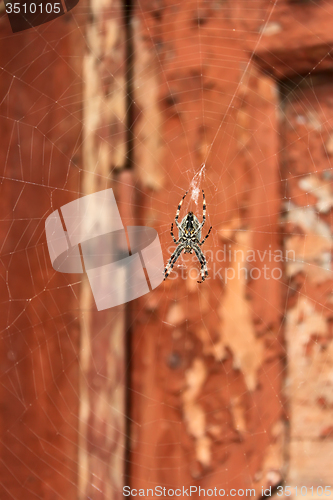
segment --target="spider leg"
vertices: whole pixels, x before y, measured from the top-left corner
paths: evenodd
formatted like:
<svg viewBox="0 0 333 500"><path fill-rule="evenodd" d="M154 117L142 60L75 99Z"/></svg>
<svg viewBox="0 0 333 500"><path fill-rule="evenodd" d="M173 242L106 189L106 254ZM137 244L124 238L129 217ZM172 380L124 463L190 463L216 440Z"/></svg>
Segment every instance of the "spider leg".
<svg viewBox="0 0 333 500"><path fill-rule="evenodd" d="M202 190L203 196L203 219L201 224L199 225L194 234L196 234L201 230L205 223L206 219L206 204L204 190Z"/></svg>
<svg viewBox="0 0 333 500"><path fill-rule="evenodd" d="M183 245L179 245L171 256L164 270L164 280L166 280L169 275L170 274L175 263L179 257L184 247Z"/></svg>
<svg viewBox="0 0 333 500"><path fill-rule="evenodd" d="M195 245L193 248L198 259L201 265L201 281L198 281L198 283L203 283L208 275L207 263L206 259L199 246Z"/></svg>
<svg viewBox="0 0 333 500"><path fill-rule="evenodd" d="M200 242L198 243L200 246L204 244L204 243L207 239L211 231L212 227L213 226L211 226L207 234L204 239Z"/></svg>
<svg viewBox="0 0 333 500"><path fill-rule="evenodd" d="M179 250L173 254L169 260L164 271L164 279L165 281L170 274L174 265L181 253L182 249Z"/></svg>
<svg viewBox="0 0 333 500"><path fill-rule="evenodd" d="M178 240L175 239L173 232L173 222L171 225L171 229L170 233L172 237L175 244L179 244L180 243L180 239Z"/></svg>
<svg viewBox="0 0 333 500"><path fill-rule="evenodd" d="M204 224L206 219L206 204L204 190L202 190L203 198L203 220L201 226L202 228Z"/></svg>
<svg viewBox="0 0 333 500"><path fill-rule="evenodd" d="M180 226L178 222L179 215L180 211L183 201L186 196L188 192L187 190L186 192L179 203L176 214L175 218L175 222L178 229L179 229Z"/></svg>
<svg viewBox="0 0 333 500"><path fill-rule="evenodd" d="M200 228L201 230L204 225L206 220L206 204L204 190L202 190L203 198L203 219L201 225L200 223Z"/></svg>

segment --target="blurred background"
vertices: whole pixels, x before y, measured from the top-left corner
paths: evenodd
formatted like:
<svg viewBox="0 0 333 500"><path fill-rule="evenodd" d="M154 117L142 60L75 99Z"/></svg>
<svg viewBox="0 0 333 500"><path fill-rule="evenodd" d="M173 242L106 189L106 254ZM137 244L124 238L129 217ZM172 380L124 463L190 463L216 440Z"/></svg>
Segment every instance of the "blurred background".
<svg viewBox="0 0 333 500"><path fill-rule="evenodd" d="M262 498L263 488L283 497L281 487L289 486L288 498L329 496L333 461L333 309L332 252L333 58L333 0L153 0L81 0L73 10L49 23L13 34L4 7L0 2L0 301L1 305L0 396L0 499L122 499L124 484L136 489L197 487L238 491L237 497L252 487L256 498ZM214 227L202 249L208 260L209 279L198 285L199 263L189 255L180 257L171 276L154 291L132 302L98 312L85 274L63 274L52 269L45 236L45 219L69 201L112 187L124 225L146 225L157 229L166 263L175 247L169 232L180 200L188 189L179 219L191 209L202 221L202 188L207 198L207 220L202 236Z"/></svg>

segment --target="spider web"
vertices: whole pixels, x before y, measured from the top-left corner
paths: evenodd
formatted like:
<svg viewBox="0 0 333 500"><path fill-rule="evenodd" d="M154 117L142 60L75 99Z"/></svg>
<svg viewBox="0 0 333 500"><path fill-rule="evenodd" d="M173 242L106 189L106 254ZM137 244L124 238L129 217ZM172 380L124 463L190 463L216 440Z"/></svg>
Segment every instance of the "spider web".
<svg viewBox="0 0 333 500"><path fill-rule="evenodd" d="M125 27L121 5L83 4L67 17L23 34L11 35L5 15L0 18L2 34L1 69L1 195L2 415L3 421L2 498L111 498L125 483L137 487L207 485L224 489L254 487L259 497L262 487L276 486L284 479L292 486L326 486L330 478L332 417L331 261L332 245L331 212L332 96L329 36L316 24L332 21L332 2L301 4L253 0L245 2L136 3ZM125 224L134 220L158 230L166 262L174 248L170 232L180 198L189 190L181 209L180 220L190 210L202 219L202 188L206 194L207 220L201 235L214 228L202 249L208 260L209 280L197 285L199 267L195 256L181 254L169 279L155 291L123 307L97 314L85 276L57 274L50 266L43 226L47 215L69 201L111 185L117 193ZM311 69L281 55L277 38L292 25L316 39L319 50L311 55ZM100 94L95 92L92 61L97 61L107 100L110 96L108 81L116 82L115 99L103 110ZM115 108L111 129L96 125L94 132L98 147L91 140L96 110L107 118L111 107ZM112 46L112 62L106 60L97 38ZM127 75L113 62L119 54L133 71ZM114 25L101 22L104 7L111 15ZM118 44L113 42L115 26L123 33ZM125 330L131 346L126 355L123 341ZM91 57L82 71L82 60L88 51ZM269 279L263 278L263 265L270 269ZM56 80L47 86L49 73Z"/></svg>

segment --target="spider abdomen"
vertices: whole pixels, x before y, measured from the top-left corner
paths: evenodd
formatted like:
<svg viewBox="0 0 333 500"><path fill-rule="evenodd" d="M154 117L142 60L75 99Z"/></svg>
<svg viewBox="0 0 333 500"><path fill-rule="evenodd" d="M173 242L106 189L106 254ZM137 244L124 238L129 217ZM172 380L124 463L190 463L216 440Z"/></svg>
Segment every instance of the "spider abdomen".
<svg viewBox="0 0 333 500"><path fill-rule="evenodd" d="M188 212L188 213L183 219L179 227L179 239L181 238L186 241L196 241L194 242L200 241L201 237L201 228L198 232L198 229L200 226L199 220L197 218L192 212Z"/></svg>

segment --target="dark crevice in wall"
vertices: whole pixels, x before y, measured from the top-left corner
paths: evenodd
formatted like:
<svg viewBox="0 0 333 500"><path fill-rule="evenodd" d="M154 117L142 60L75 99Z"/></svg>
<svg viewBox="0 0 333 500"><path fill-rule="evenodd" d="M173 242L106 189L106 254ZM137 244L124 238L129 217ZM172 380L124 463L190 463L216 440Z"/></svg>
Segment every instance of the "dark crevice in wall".
<svg viewBox="0 0 333 500"><path fill-rule="evenodd" d="M133 169L134 136L133 129L134 118L133 114L134 109L133 92L134 61L134 54L133 31L132 25L133 9L133 0L124 0L125 36L126 34L126 49L125 53L126 61L126 109L127 113L126 116L126 141L127 147L125 169Z"/></svg>
<svg viewBox="0 0 333 500"><path fill-rule="evenodd" d="M126 162L124 168L127 170L133 170L134 135L133 130L133 86L134 64L134 51L132 21L133 11L133 0L124 0L123 6L124 8L125 32L126 36L126 49L125 53L126 61L126 153ZM124 337L125 367L125 439L124 466L124 486L130 485L131 471L130 465L131 461L131 434L132 430L131 423L132 407L131 403L132 369L132 365L131 361L132 355L132 316L131 303L125 304L125 333Z"/></svg>

